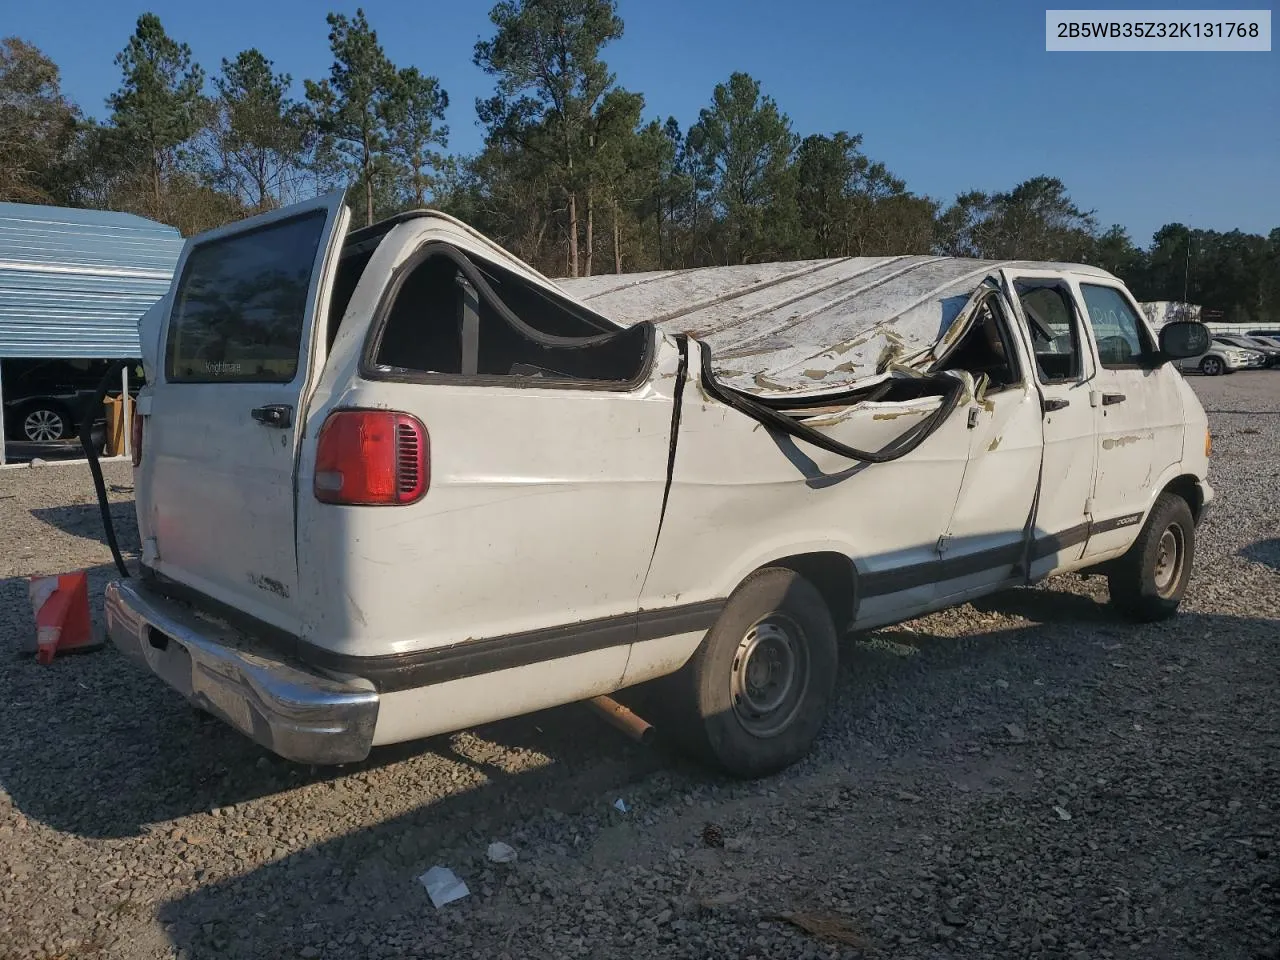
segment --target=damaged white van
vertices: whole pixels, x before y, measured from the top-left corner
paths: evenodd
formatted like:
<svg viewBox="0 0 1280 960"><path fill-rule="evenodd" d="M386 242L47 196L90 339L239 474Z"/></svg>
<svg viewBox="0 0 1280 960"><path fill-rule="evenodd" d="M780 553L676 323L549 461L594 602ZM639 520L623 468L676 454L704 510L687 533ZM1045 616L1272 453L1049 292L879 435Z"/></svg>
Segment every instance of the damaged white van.
<svg viewBox="0 0 1280 960"><path fill-rule="evenodd" d="M1195 322L1164 326L1158 341L1119 280L1094 267L917 256L842 259L596 277L553 283L457 220L424 210L349 233L342 195L333 195L213 231L188 241L170 293L141 323L148 383L139 399L134 445L141 572L109 585L105 610L112 640L189 699L282 756L313 764L359 761L378 745L407 741L662 679L660 726L727 773L749 777L776 771L803 756L820 730L833 688L839 637L1069 570L1105 571L1116 606L1141 620L1173 615L1191 576L1197 526L1211 501L1205 412L1170 360L1203 352L1208 332Z"/></svg>

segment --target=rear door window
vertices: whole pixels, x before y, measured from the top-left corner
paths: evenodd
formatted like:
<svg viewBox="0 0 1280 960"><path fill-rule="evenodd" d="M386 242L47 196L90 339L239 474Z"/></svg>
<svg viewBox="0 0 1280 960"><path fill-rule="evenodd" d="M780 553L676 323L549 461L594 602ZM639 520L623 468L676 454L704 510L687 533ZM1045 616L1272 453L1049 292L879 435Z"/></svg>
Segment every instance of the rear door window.
<svg viewBox="0 0 1280 960"><path fill-rule="evenodd" d="M170 383L288 383L297 375L312 270L326 223L326 211L317 211L209 242L191 251L174 298L174 307L167 334L165 376Z"/></svg>

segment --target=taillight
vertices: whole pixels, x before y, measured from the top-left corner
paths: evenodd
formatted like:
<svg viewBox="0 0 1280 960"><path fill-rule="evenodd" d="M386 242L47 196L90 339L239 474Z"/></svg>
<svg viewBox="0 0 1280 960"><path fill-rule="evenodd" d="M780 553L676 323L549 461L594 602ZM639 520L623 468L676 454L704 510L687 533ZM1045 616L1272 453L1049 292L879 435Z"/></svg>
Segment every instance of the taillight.
<svg viewBox="0 0 1280 960"><path fill-rule="evenodd" d="M142 457L143 435L143 418L135 408L132 414L130 432L130 441L132 465L138 468Z"/></svg>
<svg viewBox="0 0 1280 960"><path fill-rule="evenodd" d="M324 503L355 505L398 505L416 502L427 492L430 479L429 437L423 424L412 415L380 410L338 410L329 415L318 434L314 486L315 497Z"/></svg>

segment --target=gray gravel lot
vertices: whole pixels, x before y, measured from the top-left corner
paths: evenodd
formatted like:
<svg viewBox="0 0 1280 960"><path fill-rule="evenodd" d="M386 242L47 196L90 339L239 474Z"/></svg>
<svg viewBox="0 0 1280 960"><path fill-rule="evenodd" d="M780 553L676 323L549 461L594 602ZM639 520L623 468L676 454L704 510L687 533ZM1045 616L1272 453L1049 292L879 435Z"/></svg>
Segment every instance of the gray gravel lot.
<svg viewBox="0 0 1280 960"><path fill-rule="evenodd" d="M364 765L325 771L284 763L194 710L110 649L41 666L11 655L31 628L25 576L89 567L96 597L111 571L87 468L62 465L0 473L0 865L0 957L565 957L1280 958L1280 720L1275 712L1280 642L1280 372L1193 380L1210 412L1215 445L1211 477L1220 499L1202 533L1190 595L1178 619L1138 628L1110 616L1102 580L1069 578L966 606L848 642L832 716L813 757L782 775L753 785L725 782L658 749L639 749L577 705L378 753ZM471 897L436 910L415 878L435 863L452 867L470 884ZM107 467L122 543L136 545L128 465ZM520 860L505 866L485 861L491 839L515 846ZM855 943L838 944L801 928L814 917Z"/></svg>

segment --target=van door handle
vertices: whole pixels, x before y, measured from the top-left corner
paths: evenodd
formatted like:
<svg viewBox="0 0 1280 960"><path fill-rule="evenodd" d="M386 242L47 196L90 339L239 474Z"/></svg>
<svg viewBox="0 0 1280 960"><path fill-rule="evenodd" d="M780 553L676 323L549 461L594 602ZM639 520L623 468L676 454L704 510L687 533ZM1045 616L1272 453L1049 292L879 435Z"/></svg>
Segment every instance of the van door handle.
<svg viewBox="0 0 1280 960"><path fill-rule="evenodd" d="M1102 402L1103 406L1116 404L1124 402L1126 399L1126 395L1122 394L1110 394L1104 393L1102 396Z"/></svg>
<svg viewBox="0 0 1280 960"><path fill-rule="evenodd" d="M286 428L291 425L293 408L286 404L271 404L251 409L251 415L254 420L265 425L280 428Z"/></svg>
<svg viewBox="0 0 1280 960"><path fill-rule="evenodd" d="M1042 409L1044 413L1057 411L1065 408L1069 405L1070 401L1060 398L1045 398L1042 402Z"/></svg>

